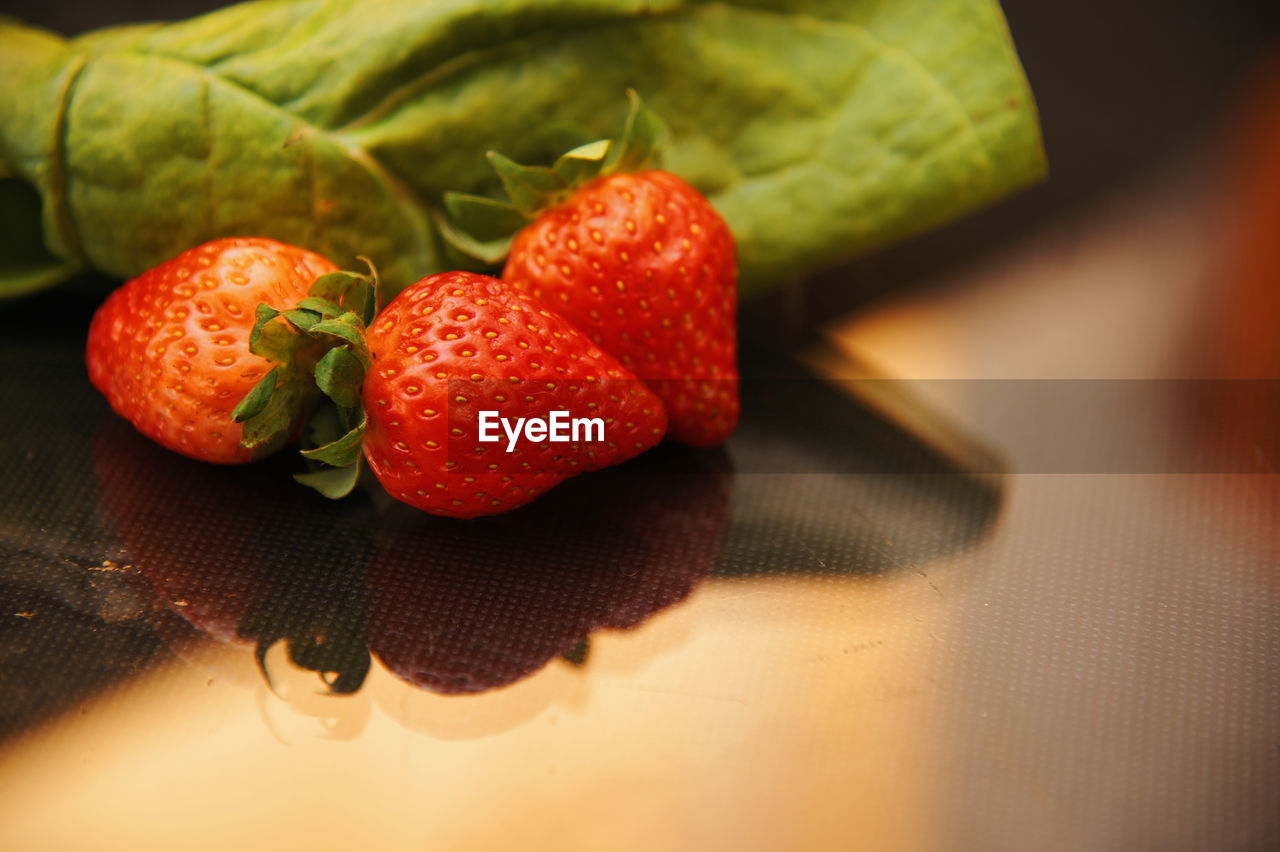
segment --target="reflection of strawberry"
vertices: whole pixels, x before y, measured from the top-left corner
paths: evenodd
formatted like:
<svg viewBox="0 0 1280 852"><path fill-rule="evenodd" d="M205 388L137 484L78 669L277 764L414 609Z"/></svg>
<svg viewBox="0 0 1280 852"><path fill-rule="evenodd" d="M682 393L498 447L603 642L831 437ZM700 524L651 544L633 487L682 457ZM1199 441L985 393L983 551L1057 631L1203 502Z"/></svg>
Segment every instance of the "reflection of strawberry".
<svg viewBox="0 0 1280 852"><path fill-rule="evenodd" d="M716 566L727 520L729 482L723 454L664 446L620 467L566 484L521 512L480 520L464 526L393 513L384 520L390 538L372 559L367 575L370 603L370 648L390 670L413 684L442 693L474 693L506 685L532 673L575 646L597 627L631 628L685 596Z"/></svg>
<svg viewBox="0 0 1280 852"><path fill-rule="evenodd" d="M94 458L102 501L126 544L127 555L169 608L193 625L225 642L256 645L260 661L267 648L283 637L296 664L338 676L327 681L336 692L359 688L373 650L392 671L419 686L447 693L482 691L504 685L531 673L599 627L631 628L683 597L716 565L727 521L729 483L723 453L664 446L625 465L567 483L524 510L463 525L397 507L372 526L365 500L330 501L292 487L273 462L234 470L176 459L141 438L121 421L109 419L94 438Z"/></svg>
<svg viewBox="0 0 1280 852"><path fill-rule="evenodd" d="M369 661L364 634L361 571L365 547L356 530L364 520L358 501L336 503L297 488L271 464L231 470L172 457L147 442L117 419L105 420L94 440L93 455L102 501L125 543L129 559L169 608L203 632L224 642L256 645L260 662L272 643L287 638L293 662L315 671L339 673L328 683L336 691L352 691L363 680Z"/></svg>

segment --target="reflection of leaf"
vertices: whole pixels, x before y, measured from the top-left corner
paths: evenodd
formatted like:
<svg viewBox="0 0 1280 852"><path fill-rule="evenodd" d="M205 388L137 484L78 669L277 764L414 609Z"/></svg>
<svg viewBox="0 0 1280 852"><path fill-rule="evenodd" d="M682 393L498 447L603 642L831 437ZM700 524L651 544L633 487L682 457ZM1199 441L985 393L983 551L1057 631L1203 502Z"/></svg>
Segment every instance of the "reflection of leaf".
<svg viewBox="0 0 1280 852"><path fill-rule="evenodd" d="M496 188L483 154L493 148L521 162L545 161L552 126L599 139L616 133L626 109L625 90L634 86L671 127L666 165L710 194L739 237L744 288L776 283L885 240L946 220L1029 183L1044 171L1034 107L998 8L992 0L902 0L856 4L831 0L747 0L731 5L685 1L463 0L447 3L388 0L373 12L352 0L245 3L179 24L117 28L70 41L0 20L0 161L40 191L44 242L53 257L126 277L217 234L256 233L306 245L352 267L358 252L372 258L393 288L402 287L444 263L431 214L446 189L487 194ZM0 257L0 295L40 284L9 253Z"/></svg>

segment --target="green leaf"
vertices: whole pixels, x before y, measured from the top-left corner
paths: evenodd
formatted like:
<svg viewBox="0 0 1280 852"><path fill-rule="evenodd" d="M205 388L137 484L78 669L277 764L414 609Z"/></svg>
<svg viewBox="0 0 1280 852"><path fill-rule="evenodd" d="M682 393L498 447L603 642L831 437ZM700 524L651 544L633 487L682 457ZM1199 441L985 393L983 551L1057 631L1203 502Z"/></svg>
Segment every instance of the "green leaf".
<svg viewBox="0 0 1280 852"><path fill-rule="evenodd" d="M45 289L74 275L80 269L77 263L51 255L44 246L41 230L40 196L31 186L20 180L0 177L0 300L19 296Z"/></svg>
<svg viewBox="0 0 1280 852"><path fill-rule="evenodd" d="M260 414L266 407L275 390L280 371L278 367L273 367L237 405L232 412L232 418L236 423L241 423Z"/></svg>
<svg viewBox="0 0 1280 852"><path fill-rule="evenodd" d="M349 268L360 254L376 261L391 294L448 263L432 212L447 189L492 196L498 190L483 152L497 149L518 162L546 162L545 126L573 127L575 141L612 137L624 120L623 92L634 87L670 127L664 165L707 193L737 235L743 293L796 278L870 248L955 218L1037 180L1045 171L1035 106L995 0L901 0L868 4L843 0L743 0L708 4L691 0L508 0L498 3L385 0L374 14L356 0L244 2L180 23L116 28L68 40L6 19L0 22L0 159L40 196L41 245L51 259L127 278L215 236L254 233L308 246ZM0 258L0 271L13 267L12 246Z"/></svg>
<svg viewBox="0 0 1280 852"><path fill-rule="evenodd" d="M335 348L329 350L317 363L315 369L315 378L317 386L341 408L355 408L360 402L361 387L365 374L365 366L355 354L344 348Z"/></svg>
<svg viewBox="0 0 1280 852"><path fill-rule="evenodd" d="M0 300L15 298L42 291L68 280L81 270L74 262L51 259L24 263L10 257L0 261L6 264L0 271Z"/></svg>

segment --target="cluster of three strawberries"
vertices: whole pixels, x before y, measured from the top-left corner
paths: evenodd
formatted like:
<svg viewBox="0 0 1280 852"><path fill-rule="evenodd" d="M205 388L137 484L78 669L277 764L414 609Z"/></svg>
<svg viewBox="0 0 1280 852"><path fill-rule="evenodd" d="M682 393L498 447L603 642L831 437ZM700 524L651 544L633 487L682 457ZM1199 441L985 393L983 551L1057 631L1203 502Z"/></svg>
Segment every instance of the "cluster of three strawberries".
<svg viewBox="0 0 1280 852"><path fill-rule="evenodd" d="M736 360L736 257L730 228L700 193L668 171L650 170L601 176L575 189L570 198L541 212L512 241L501 279L455 271L430 276L404 290L368 323L343 324L321 307L307 313L287 309L315 300L313 283L337 268L312 252L257 237L221 240L191 250L127 283L103 304L91 328L86 356L92 380L120 414L157 442L195 458L218 462L244 462L278 446L278 441L247 440L246 412L264 418L263 404L244 411L256 385L274 391L291 435L309 404L307 393L283 393L289 369L274 378L266 331L279 316L330 342L327 356L318 359L314 347L285 346L276 361L305 361L308 379L336 401L342 423L317 455L325 468L362 458L394 497L433 514L469 518L522 506L570 475L620 463L656 445L665 436L694 446L716 446L733 431L739 412ZM478 427L482 414L510 421L544 419L557 411L602 424L600 433L562 445L546 441L501 447L484 442ZM339 380L353 371L359 384Z"/></svg>

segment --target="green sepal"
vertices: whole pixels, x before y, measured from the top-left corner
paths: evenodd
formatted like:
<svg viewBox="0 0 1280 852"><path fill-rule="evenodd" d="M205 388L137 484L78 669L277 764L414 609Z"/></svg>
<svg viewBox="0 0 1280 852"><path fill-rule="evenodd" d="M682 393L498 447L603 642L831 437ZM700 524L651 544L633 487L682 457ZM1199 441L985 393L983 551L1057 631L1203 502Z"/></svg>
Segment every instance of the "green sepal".
<svg viewBox="0 0 1280 852"><path fill-rule="evenodd" d="M355 408L360 402L361 387L366 373L366 367L355 353L345 348L332 348L315 365L315 381L320 390L341 408Z"/></svg>
<svg viewBox="0 0 1280 852"><path fill-rule="evenodd" d="M273 448L296 433L299 422L304 423L301 453L312 469L294 477L330 499L349 494L356 482L367 416L361 402L362 383L372 363L365 332L382 304L376 267L366 258L362 258L370 273L338 272L318 277L309 290L309 295L284 312L263 303L257 307L250 342L251 352L279 363L236 405L235 418L243 423L241 445L253 449Z"/></svg>
<svg viewBox="0 0 1280 852"><path fill-rule="evenodd" d="M301 454L309 460L322 463L334 467L345 467L355 464L361 455L363 438L367 425L367 415L361 406L353 412L357 419L355 425L332 441L310 449L302 449ZM341 412L342 419L347 419L346 412Z"/></svg>
<svg viewBox="0 0 1280 852"><path fill-rule="evenodd" d="M437 210L432 210L432 218L442 239L450 246L466 257L472 258L488 266L495 266L501 264L509 252L513 236L489 241L483 241L475 238L455 226L446 215Z"/></svg>
<svg viewBox="0 0 1280 852"><path fill-rule="evenodd" d="M336 308L325 317L337 316L345 312L353 312L360 316L367 326L381 308L381 291L376 268L367 257L359 257L369 268L368 274L345 271L330 273L320 277L313 284L309 292L310 297L320 300ZM308 299L298 305L305 308Z"/></svg>
<svg viewBox="0 0 1280 852"><path fill-rule="evenodd" d="M313 313L296 309L283 312L262 303L257 306L255 324L249 337L249 348L252 353L278 364L291 365L301 351L312 345L313 341L308 332L308 328L313 325L316 318ZM277 322L280 317L286 321Z"/></svg>
<svg viewBox="0 0 1280 852"><path fill-rule="evenodd" d="M620 143L614 146L605 160L599 174L637 171L658 164L660 151L668 138L668 130L664 122L651 110L645 107L635 90L630 89L626 92L631 105Z"/></svg>
<svg viewBox="0 0 1280 852"><path fill-rule="evenodd" d="M364 291L363 301L357 310L366 328L371 325L384 306L384 293L377 270L371 259L361 255L356 258L365 263L369 270L366 283L368 288ZM355 305L350 307L355 310Z"/></svg>
<svg viewBox="0 0 1280 852"><path fill-rule="evenodd" d="M621 136L615 140L602 139L578 144L557 159L551 168L521 165L496 151L489 151L487 156L507 192L509 202L447 191L442 197L444 212L432 209L431 214L443 243L457 252L459 262L465 263L470 259L490 267L500 265L508 254L514 234L545 209L568 198L577 187L601 175L638 170L658 165L660 148L666 143L668 131L664 122L645 106L635 90L627 90L630 107Z"/></svg>
<svg viewBox="0 0 1280 852"><path fill-rule="evenodd" d="M358 273L346 271L338 271L323 275L316 279L309 289L309 296L325 300L331 303L340 304L353 286L364 281L364 276Z"/></svg>
<svg viewBox="0 0 1280 852"><path fill-rule="evenodd" d="M249 348L252 353L272 361L283 363L290 360L292 353L286 351L293 335L286 327L282 328L272 321L282 313L264 303L260 303L256 308L254 325L249 336Z"/></svg>
<svg viewBox="0 0 1280 852"><path fill-rule="evenodd" d="M449 191L443 194L443 203L451 223L471 237L483 242L507 238L528 223L528 219L510 203L486 197Z"/></svg>
<svg viewBox="0 0 1280 852"><path fill-rule="evenodd" d="M275 391L279 374L279 367L274 367L263 377L232 411L232 418L236 423L241 423L256 416L264 410Z"/></svg>
<svg viewBox="0 0 1280 852"><path fill-rule="evenodd" d="M558 202L568 192L568 186L551 168L520 165L496 151L488 151L487 157L506 189L513 207L525 216L531 219L541 210Z"/></svg>
<svg viewBox="0 0 1280 852"><path fill-rule="evenodd" d="M307 407L308 385L290 376L291 370L277 375L275 386L266 403L257 413L243 421L241 445L249 449L270 448L285 442L294 431L295 425Z"/></svg>
<svg viewBox="0 0 1280 852"><path fill-rule="evenodd" d="M304 332L308 331L317 323L323 319L323 315L317 311L300 308L296 308L284 312L280 314L285 320L299 330Z"/></svg>
<svg viewBox="0 0 1280 852"><path fill-rule="evenodd" d="M312 326L308 333L318 339L322 336L335 337L334 344L340 346L345 344L351 347L350 351L359 359L366 370L371 366L372 360L368 350L364 324L354 312L347 312L336 318L324 320Z"/></svg>
<svg viewBox="0 0 1280 852"><path fill-rule="evenodd" d="M563 180L566 185L572 187L598 176L612 146L611 140L603 139L579 146L560 156L551 169Z"/></svg>
<svg viewBox="0 0 1280 852"><path fill-rule="evenodd" d="M311 488L330 499L340 499L348 495L354 488L360 475L360 462L358 458L354 464L344 467L326 467L304 473L294 474L294 480L303 485Z"/></svg>
<svg viewBox="0 0 1280 852"><path fill-rule="evenodd" d="M339 316L347 311L341 305L330 299L314 295L310 295L298 302L296 309L315 313L319 318L328 319Z"/></svg>

